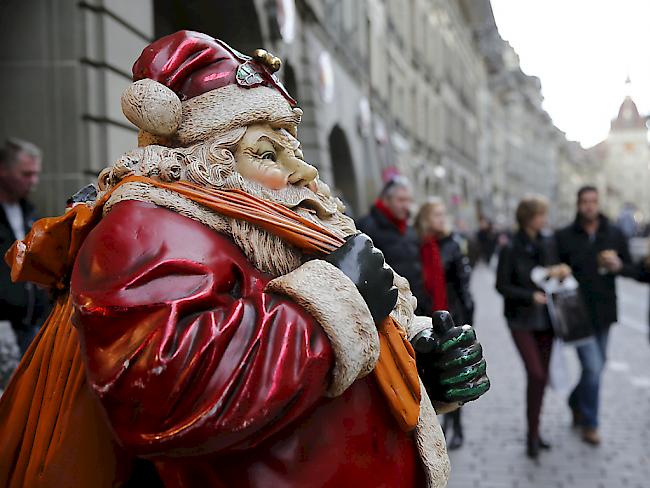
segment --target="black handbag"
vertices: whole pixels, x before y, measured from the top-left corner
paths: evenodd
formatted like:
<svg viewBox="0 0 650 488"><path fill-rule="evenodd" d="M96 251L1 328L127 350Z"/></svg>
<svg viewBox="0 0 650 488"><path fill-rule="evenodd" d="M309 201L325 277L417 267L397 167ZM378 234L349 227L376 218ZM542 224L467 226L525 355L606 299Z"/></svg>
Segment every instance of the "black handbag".
<svg viewBox="0 0 650 488"><path fill-rule="evenodd" d="M579 288L561 289L547 294L549 312L554 331L557 337L568 343L573 342L580 341L593 335L593 327L590 315L586 307Z"/></svg>

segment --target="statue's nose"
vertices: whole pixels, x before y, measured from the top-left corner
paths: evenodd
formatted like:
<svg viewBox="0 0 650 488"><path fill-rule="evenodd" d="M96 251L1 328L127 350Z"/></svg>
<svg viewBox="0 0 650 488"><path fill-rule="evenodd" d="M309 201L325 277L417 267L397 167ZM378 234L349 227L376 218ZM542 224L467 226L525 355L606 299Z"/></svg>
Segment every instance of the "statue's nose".
<svg viewBox="0 0 650 488"><path fill-rule="evenodd" d="M318 170L313 166L298 158L293 157L292 160L293 165L295 169L288 178L289 183L301 186L306 186L315 181L318 176Z"/></svg>

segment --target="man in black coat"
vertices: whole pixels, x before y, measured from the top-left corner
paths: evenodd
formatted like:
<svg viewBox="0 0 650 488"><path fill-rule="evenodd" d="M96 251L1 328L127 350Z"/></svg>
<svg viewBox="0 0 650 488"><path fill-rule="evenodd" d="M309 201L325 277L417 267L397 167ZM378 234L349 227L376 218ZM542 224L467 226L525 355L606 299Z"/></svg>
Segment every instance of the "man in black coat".
<svg viewBox="0 0 650 488"><path fill-rule="evenodd" d="M8 139L0 150L0 257L4 258L5 254L15 240L25 238L35 220L34 208L27 200L28 195L38 182L41 166L41 152L34 144L16 139ZM0 321L9 322L16 336L19 348L23 354L37 332L45 316L47 305L47 295L30 283L12 283L9 268L2 258L0 265Z"/></svg>
<svg viewBox="0 0 650 488"><path fill-rule="evenodd" d="M375 246L383 252L386 263L392 267L395 272L408 280L412 293L417 299L418 305L415 314L422 315L431 315L432 307L431 300L424 287L420 257L419 240L415 229L408 222L410 208L413 202L412 190L410 184L406 178L398 176L387 182L382 190L379 197L371 209L369 214L357 222L357 227L371 238Z"/></svg>
<svg viewBox="0 0 650 488"><path fill-rule="evenodd" d="M581 379L568 400L573 413L574 425L581 427L583 440L594 445L601 443L598 431L598 411L601 376L605 365L609 328L617 319L616 275L635 277L636 271L630 256L627 240L622 231L607 219L599 210L599 196L596 187L586 186L579 190L577 198L578 214L573 224L555 233L560 260L569 265L580 285L582 295L591 316L593 328L593 340L576 348L582 367Z"/></svg>

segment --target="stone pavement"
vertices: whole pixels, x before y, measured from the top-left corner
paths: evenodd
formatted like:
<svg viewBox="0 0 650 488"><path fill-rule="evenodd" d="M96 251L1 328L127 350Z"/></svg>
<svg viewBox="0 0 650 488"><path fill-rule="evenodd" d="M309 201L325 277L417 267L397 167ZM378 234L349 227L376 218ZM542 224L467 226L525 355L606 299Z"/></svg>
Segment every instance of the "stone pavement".
<svg viewBox="0 0 650 488"><path fill-rule="evenodd" d="M479 267L475 272L472 284L477 304L476 323L477 333L484 347L492 388L484 397L463 407L463 421L465 429L465 444L462 449L450 453L452 471L449 488L650 488L650 344L648 340L647 315L648 287L628 280L619 280L621 324L614 327L610 336L608 368L605 373L601 404L601 430L603 445L595 448L582 443L577 433L570 426L570 415L564 396L548 388L541 423L542 436L553 445L552 451L542 452L537 464L525 456L525 377L523 365L513 344L502 316L502 301L494 288L494 273L485 267ZM572 383L577 377L578 366L574 350L567 348L566 355Z"/></svg>

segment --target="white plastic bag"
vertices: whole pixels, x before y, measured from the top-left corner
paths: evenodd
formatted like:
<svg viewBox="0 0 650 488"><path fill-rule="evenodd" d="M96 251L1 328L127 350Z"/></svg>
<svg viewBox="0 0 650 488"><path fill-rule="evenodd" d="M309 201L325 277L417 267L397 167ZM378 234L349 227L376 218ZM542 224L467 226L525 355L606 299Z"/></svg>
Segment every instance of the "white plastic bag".
<svg viewBox="0 0 650 488"><path fill-rule="evenodd" d="M554 339L550 360L549 369L549 384L554 391L563 396L568 396L572 387L571 379L569 373L566 355L566 348L565 344L561 339Z"/></svg>
<svg viewBox="0 0 650 488"><path fill-rule="evenodd" d="M573 274L561 281L555 278L549 278L547 270L542 267L535 267L531 272L531 280L546 293L548 312L556 336L564 341L566 345L576 346L588 342L593 335L593 327L583 300L579 292L579 285Z"/></svg>

